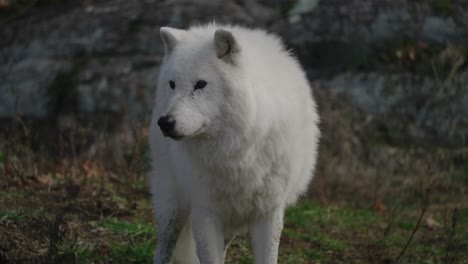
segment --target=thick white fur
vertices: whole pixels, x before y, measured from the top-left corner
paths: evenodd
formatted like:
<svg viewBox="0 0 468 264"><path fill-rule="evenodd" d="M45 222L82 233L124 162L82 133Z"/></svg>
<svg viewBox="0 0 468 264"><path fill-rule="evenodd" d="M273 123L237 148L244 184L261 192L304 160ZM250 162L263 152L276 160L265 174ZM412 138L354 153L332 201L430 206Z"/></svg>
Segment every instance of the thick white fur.
<svg viewBox="0 0 468 264"><path fill-rule="evenodd" d="M237 233L248 228L250 234L256 263L267 264L277 263L278 244L283 224L284 211L287 206L293 204L306 189L311 179L316 161L319 136L319 119L309 85L301 66L284 47L279 38L262 30L226 25L209 24L184 30L161 28L161 35L166 46L166 52L159 76L155 107L152 118L150 137L153 162L150 180L158 226L158 243L153 263L224 263L225 244ZM214 34L219 29L223 29L233 35L238 49L226 55L228 59L217 56ZM171 115L176 121L176 132L182 139L177 141L163 136L156 121L163 115ZM194 85L199 80L205 80L207 84L205 88L194 91ZM177 86L172 90L168 84L172 80Z"/></svg>

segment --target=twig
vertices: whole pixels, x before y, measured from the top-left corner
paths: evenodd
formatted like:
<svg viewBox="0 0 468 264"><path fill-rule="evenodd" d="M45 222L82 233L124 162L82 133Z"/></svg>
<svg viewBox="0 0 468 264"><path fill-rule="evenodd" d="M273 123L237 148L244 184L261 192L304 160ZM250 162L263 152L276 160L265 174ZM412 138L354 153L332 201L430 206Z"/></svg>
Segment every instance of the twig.
<svg viewBox="0 0 468 264"><path fill-rule="evenodd" d="M407 241L407 242L396 259L396 263L400 263L401 259L412 241L415 234L419 228L423 218L429 206L429 199L430 193L432 188L431 188L434 182L432 181L426 189L425 194L423 193L423 189L422 182L420 186L420 191L422 196L421 203L421 211L417 222L414 228L413 229L411 234Z"/></svg>
<svg viewBox="0 0 468 264"><path fill-rule="evenodd" d="M383 235L380 241L382 242L387 239L394 226L396 218L397 218L397 208L392 208L390 212L389 219L390 219L387 225L384 230Z"/></svg>
<svg viewBox="0 0 468 264"><path fill-rule="evenodd" d="M452 214L451 221L447 236L447 240L446 244L444 260L443 262L444 264L448 264L452 262L449 257L450 256L450 252L453 250L454 246L454 240L456 228L458 221L459 212L457 208L454 208Z"/></svg>

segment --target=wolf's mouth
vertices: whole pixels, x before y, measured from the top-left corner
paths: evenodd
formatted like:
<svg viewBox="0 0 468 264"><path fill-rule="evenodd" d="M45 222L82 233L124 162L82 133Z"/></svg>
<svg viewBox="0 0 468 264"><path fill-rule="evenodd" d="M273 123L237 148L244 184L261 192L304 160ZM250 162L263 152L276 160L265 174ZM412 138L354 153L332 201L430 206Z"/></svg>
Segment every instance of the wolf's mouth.
<svg viewBox="0 0 468 264"><path fill-rule="evenodd" d="M185 137L183 136L178 134L172 133L164 133L163 131L163 135L166 137L169 137L174 140L178 141L182 139L183 138Z"/></svg>
<svg viewBox="0 0 468 264"><path fill-rule="evenodd" d="M178 141L184 138L184 136L176 135L170 135L172 136L168 136L172 139Z"/></svg>
<svg viewBox="0 0 468 264"><path fill-rule="evenodd" d="M205 132L207 128L208 125L205 123L193 134L196 136L201 134Z"/></svg>

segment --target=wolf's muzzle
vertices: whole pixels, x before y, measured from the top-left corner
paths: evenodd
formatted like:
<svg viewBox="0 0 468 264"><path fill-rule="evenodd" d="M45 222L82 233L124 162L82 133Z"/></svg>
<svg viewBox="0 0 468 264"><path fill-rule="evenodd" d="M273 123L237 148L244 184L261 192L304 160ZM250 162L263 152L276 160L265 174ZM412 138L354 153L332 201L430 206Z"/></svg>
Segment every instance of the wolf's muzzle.
<svg viewBox="0 0 468 264"><path fill-rule="evenodd" d="M163 116L159 118L158 122L157 122L160 128L164 135L165 136L170 136L172 133L175 127L176 121L171 118L172 117L167 116Z"/></svg>

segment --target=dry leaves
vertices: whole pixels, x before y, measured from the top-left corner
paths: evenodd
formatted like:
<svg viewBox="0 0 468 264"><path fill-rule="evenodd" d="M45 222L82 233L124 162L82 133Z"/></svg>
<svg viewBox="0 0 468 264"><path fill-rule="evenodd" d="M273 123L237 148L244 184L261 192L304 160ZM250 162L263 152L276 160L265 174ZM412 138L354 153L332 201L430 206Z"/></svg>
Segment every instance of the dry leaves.
<svg viewBox="0 0 468 264"><path fill-rule="evenodd" d="M442 224L438 222L430 216L428 216L427 218L426 216L425 222L425 226L430 229L433 230L433 229L437 229L443 226L442 225Z"/></svg>
<svg viewBox="0 0 468 264"><path fill-rule="evenodd" d="M380 213L387 213L389 210L387 206L380 200L377 200L374 205L374 210Z"/></svg>

